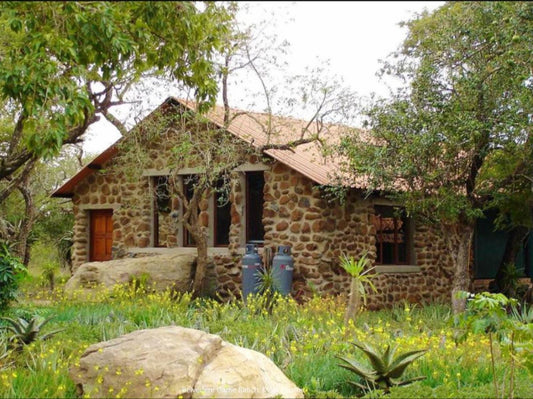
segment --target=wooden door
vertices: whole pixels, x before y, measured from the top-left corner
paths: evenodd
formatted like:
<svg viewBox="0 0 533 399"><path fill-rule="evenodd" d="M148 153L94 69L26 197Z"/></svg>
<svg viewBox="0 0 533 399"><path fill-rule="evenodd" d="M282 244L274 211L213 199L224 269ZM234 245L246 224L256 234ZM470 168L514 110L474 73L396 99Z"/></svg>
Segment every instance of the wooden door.
<svg viewBox="0 0 533 399"><path fill-rule="evenodd" d="M92 210L90 214L90 256L89 261L104 261L112 259L112 244L113 226L112 217L113 211L108 209L104 210Z"/></svg>

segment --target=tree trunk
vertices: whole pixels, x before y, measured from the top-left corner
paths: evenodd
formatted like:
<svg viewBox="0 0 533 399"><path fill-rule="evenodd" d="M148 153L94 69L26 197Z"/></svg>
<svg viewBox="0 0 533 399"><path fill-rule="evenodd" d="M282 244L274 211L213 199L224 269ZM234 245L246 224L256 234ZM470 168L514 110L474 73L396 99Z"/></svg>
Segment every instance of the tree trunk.
<svg viewBox="0 0 533 399"><path fill-rule="evenodd" d="M457 298L457 294L461 291L468 291L470 282L469 275L469 266L471 246L474 230L474 226L467 224L459 224L456 228L456 239L455 248L449 248L454 264L454 274L452 288L452 308L454 315L464 311L466 306L466 299Z"/></svg>
<svg viewBox="0 0 533 399"><path fill-rule="evenodd" d="M358 312L361 305L360 288L361 283L354 278L352 278L351 283L349 297L344 320L346 328L350 319L354 319Z"/></svg>
<svg viewBox="0 0 533 399"><path fill-rule="evenodd" d="M512 287L508 284L506 273L506 266L510 264L516 265L516 259L519 252L523 247L524 242L528 235L529 229L523 226L518 226L511 229L506 244L503 257L494 281L496 290L508 296L515 296L516 293Z"/></svg>
<svg viewBox="0 0 533 399"><path fill-rule="evenodd" d="M511 229L507 240L505 249L498 273L500 272L502 265L509 263L515 263L519 250L522 248L524 241L528 235L529 229L523 226L518 226Z"/></svg>
<svg viewBox="0 0 533 399"><path fill-rule="evenodd" d="M195 297L202 296L204 293L204 289L206 273L208 262L208 250L207 241L205 236L200 236L199 238L195 237L196 242L197 254L197 261L195 274L193 284L192 290Z"/></svg>
<svg viewBox="0 0 533 399"><path fill-rule="evenodd" d="M30 246L28 245L28 241L35 219L35 209L31 190L27 187L29 174L28 175L18 188L24 199L25 203L25 216L20 226L17 236L17 240L18 242L16 251L18 256L21 258L22 262L25 266L28 266L30 258Z"/></svg>

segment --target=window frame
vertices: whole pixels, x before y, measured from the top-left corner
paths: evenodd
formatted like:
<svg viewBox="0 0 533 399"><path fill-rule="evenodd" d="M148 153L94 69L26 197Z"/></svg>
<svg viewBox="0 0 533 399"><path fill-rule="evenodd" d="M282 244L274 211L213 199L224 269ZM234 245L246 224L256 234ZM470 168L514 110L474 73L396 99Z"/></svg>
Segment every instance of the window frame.
<svg viewBox="0 0 533 399"><path fill-rule="evenodd" d="M399 218L395 215L398 210L403 213L405 208L391 204L375 203L373 207L374 209L374 221L376 244L376 257L375 264L379 267L397 267L414 266L416 263L414 257L414 226L413 219L404 214ZM394 225L393 262L383 263L383 242L378 240L378 237L382 229L378 230L375 220L378 219L381 221L383 212L378 212L379 208L385 209L389 208L392 210ZM399 245L402 243L397 240L399 231L398 224L398 220L402 220L405 227L404 235L405 237L405 261L400 261L399 256L400 256Z"/></svg>

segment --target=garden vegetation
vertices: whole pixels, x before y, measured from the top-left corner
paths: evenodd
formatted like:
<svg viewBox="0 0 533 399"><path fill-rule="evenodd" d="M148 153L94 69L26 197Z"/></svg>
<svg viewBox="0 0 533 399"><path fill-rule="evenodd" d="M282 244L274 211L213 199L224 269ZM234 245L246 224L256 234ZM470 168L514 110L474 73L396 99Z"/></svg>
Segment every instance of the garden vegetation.
<svg viewBox="0 0 533 399"><path fill-rule="evenodd" d="M445 397L530 397L533 392L532 373L533 312L507 313L502 306L511 304L505 297L491 294L478 295L469 301L472 305L462 319L453 317L449 306L436 304L425 306L403 303L391 309L374 312L362 312L345 326L344 319L346 297L314 297L301 305L291 298L277 297L272 306L270 297L264 295L249 299L246 304L237 299L224 303L211 299L193 298L188 294L177 294L170 291L155 293L140 284L118 286L113 290L88 296L75 293L65 297L60 285L51 292L43 278L41 287L27 283L23 286L19 303L8 310L7 315L14 320L37 318L48 321L34 336L34 340L12 348L10 336L12 329L6 328L1 336L0 357L0 398L71 398L76 396L75 386L68 376L68 368L78 364L81 355L89 345L140 329L174 325L189 327L220 335L226 341L267 354L302 390L307 397ZM352 343L365 343L362 347L382 354L394 349L390 365L408 351L422 351L421 356L405 365L398 382L417 380L406 386L387 384L384 389L368 384L368 380L342 366L341 356L356 362L372 373L373 361L369 361L370 356ZM127 386L120 391L98 394L110 397L127 396ZM106 374L120 372L103 368L99 380L104 381ZM46 341L38 337L54 332ZM6 327L11 323L0 321ZM137 378L143 378L141 369ZM369 388L362 390L357 385Z"/></svg>

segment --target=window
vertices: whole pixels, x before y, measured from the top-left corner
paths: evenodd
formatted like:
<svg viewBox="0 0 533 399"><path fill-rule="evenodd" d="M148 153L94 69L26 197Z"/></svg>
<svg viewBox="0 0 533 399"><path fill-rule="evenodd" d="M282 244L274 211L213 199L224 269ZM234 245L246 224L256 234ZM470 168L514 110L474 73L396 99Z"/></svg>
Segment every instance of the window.
<svg viewBox="0 0 533 399"><path fill-rule="evenodd" d="M259 172L250 172L246 173L246 241L262 241L264 240L263 211L263 194L265 181L263 171Z"/></svg>
<svg viewBox="0 0 533 399"><path fill-rule="evenodd" d="M215 192L214 201L214 246L227 246L229 243L229 233L231 222L231 204L229 200L228 186L224 186L224 182L221 180L218 184Z"/></svg>
<svg viewBox="0 0 533 399"><path fill-rule="evenodd" d="M409 220L402 209L389 206L375 206L374 224L376 232L376 252L377 256L376 261L377 264L402 265L408 264L410 260L409 256L410 248L410 237Z"/></svg>
<svg viewBox="0 0 533 399"><path fill-rule="evenodd" d="M229 245L229 233L231 222L231 204L229 200L229 194L225 189L223 181L219 181L217 185L214 195L210 201L208 211L210 215L209 222L209 235L213 238L209 240L209 244L220 247ZM197 179L197 175L185 175L183 178L183 187L185 195L188 201L193 197ZM183 231L183 246L188 247L193 247L196 245L193 237L184 226ZM184 214L187 209L183 209Z"/></svg>
<svg viewBox="0 0 533 399"><path fill-rule="evenodd" d="M158 211L162 213L170 213L170 200L169 183L168 176L157 176L153 179L155 180L154 184L155 188L155 198Z"/></svg>
<svg viewBox="0 0 533 399"><path fill-rule="evenodd" d="M168 214L170 211L170 193L168 176L155 176L152 181L153 193L153 241L155 247L161 247L160 238L160 214Z"/></svg>

